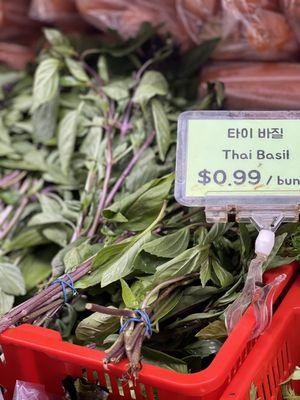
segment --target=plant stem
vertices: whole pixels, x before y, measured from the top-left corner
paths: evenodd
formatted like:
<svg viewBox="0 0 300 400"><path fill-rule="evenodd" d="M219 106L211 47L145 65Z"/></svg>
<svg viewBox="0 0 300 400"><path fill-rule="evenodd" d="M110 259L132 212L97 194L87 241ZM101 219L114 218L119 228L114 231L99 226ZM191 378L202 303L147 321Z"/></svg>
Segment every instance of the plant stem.
<svg viewBox="0 0 300 400"><path fill-rule="evenodd" d="M0 239L2 239L6 237L13 227L14 227L21 216L25 208L29 202L29 199L26 197L22 199L20 204L18 208L16 210L12 218L2 232L0 232Z"/></svg>
<svg viewBox="0 0 300 400"><path fill-rule="evenodd" d="M72 243L80 237L86 215L87 215L87 210L86 208L81 211L81 212L78 218L76 227L73 234L70 242ZM89 171L86 179L85 188L84 190L86 194L88 194L92 191L96 174L95 173L94 167L92 167Z"/></svg>
<svg viewBox="0 0 300 400"><path fill-rule="evenodd" d="M24 322L26 322L29 320L33 320L40 316L42 312L43 313L44 313L60 305L64 301L61 299L59 299L51 303L44 306L38 310L30 314L24 318Z"/></svg>
<svg viewBox="0 0 300 400"><path fill-rule="evenodd" d="M0 188L5 188L13 185L22 179L26 174L25 172L21 172L17 170L13 172L4 176L4 177L0 179Z"/></svg>
<svg viewBox="0 0 300 400"><path fill-rule="evenodd" d="M123 140L128 130L130 125L129 124L130 116L133 104L133 100L131 99L130 99L127 106L121 126L120 131L120 136Z"/></svg>
<svg viewBox="0 0 300 400"><path fill-rule="evenodd" d="M89 303L86 304L86 309L91 311L98 312L109 315L114 316L132 318L130 317L134 317L135 313L131 310L123 309L119 309L107 307L101 305Z"/></svg>
<svg viewBox="0 0 300 400"><path fill-rule="evenodd" d="M11 326L21 321L35 311L39 312L37 314L43 318L43 307L48 304L54 301L61 297L61 304L55 308L55 312L60 308L63 303L62 292L62 288L60 282L53 282L52 284L33 297L29 299L23 303L15 307L4 316L0 320L0 334ZM71 276L74 283L80 279L80 278L88 273L91 267L91 257L82 264L74 271L70 273L70 277ZM53 313L53 306L48 314Z"/></svg>
<svg viewBox="0 0 300 400"><path fill-rule="evenodd" d="M149 136L142 146L140 148L135 154L127 166L124 170L119 178L116 182L111 190L108 195L105 203L105 207L107 207L112 201L114 197L122 185L134 166L135 166L137 162L146 149L149 147L153 140L155 136L155 131L153 131Z"/></svg>
<svg viewBox="0 0 300 400"><path fill-rule="evenodd" d="M9 205L3 210L0 216L0 226L2 226L5 221L9 216L12 212L14 208L12 205ZM23 195L26 193L30 185L30 179L26 179L21 186L19 190L19 193ZM1 236L1 231L0 234Z"/></svg>
<svg viewBox="0 0 300 400"><path fill-rule="evenodd" d="M95 216L93 222L93 223L88 233L88 237L93 237L97 229L99 223L101 212L105 206L107 193L112 170L112 135L112 128L110 124L107 129L107 140L106 163L106 169L104 181L102 189L100 193L100 196L98 205Z"/></svg>
<svg viewBox="0 0 300 400"><path fill-rule="evenodd" d="M153 296L162 289L174 283L178 282L191 278L195 277L199 275L199 272L196 272L191 274L174 278L167 281L163 282L150 291L142 302L141 309L144 310L147 308L148 304L148 303Z"/></svg>

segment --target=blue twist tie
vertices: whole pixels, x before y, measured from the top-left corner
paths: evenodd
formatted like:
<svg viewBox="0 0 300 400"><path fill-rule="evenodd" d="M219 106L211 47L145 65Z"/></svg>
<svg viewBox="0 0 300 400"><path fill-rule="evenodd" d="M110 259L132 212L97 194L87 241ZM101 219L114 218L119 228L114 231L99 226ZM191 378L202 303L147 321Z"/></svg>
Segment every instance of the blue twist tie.
<svg viewBox="0 0 300 400"><path fill-rule="evenodd" d="M74 297L77 293L77 291L74 285L74 282L72 276L69 274L65 274L65 277L69 278L69 282L62 278L58 278L51 283L51 285L57 283L61 284L62 289L64 298L64 303L67 303L67 287L68 287L72 290L72 294Z"/></svg>
<svg viewBox="0 0 300 400"><path fill-rule="evenodd" d="M145 323L146 327L145 335L149 337L152 335L151 321L147 313L148 312L143 311L139 309L134 310L134 312L136 315L136 317L132 317L126 320L122 326L121 327L119 332L122 333L128 326L131 322L141 323Z"/></svg>

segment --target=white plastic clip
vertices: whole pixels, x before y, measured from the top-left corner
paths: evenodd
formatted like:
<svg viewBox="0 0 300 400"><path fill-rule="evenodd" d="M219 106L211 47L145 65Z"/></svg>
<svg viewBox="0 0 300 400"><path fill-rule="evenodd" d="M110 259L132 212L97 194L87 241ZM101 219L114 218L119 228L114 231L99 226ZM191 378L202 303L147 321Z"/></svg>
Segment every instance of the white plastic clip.
<svg viewBox="0 0 300 400"><path fill-rule="evenodd" d="M274 246L275 242L275 234L273 231L265 229L261 229L263 230L260 230L255 242L255 253L258 254L262 254L268 256L270 255Z"/></svg>

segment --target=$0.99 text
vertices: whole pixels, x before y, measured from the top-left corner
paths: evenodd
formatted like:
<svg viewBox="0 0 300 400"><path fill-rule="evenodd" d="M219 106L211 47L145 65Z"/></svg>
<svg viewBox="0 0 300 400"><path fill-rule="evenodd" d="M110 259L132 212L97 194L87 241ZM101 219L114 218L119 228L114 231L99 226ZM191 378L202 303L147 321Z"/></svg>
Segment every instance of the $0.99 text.
<svg viewBox="0 0 300 400"><path fill-rule="evenodd" d="M219 185L223 185L227 183L229 185L233 184L236 185L241 185L245 183L252 185L257 185L261 180L261 173L257 170L251 170L247 172L243 170L236 170L231 173L229 177L228 174L223 170L217 170L214 172L206 169L202 169L198 174L198 183L203 185L207 185L211 183L214 183ZM229 178L229 183L228 181Z"/></svg>

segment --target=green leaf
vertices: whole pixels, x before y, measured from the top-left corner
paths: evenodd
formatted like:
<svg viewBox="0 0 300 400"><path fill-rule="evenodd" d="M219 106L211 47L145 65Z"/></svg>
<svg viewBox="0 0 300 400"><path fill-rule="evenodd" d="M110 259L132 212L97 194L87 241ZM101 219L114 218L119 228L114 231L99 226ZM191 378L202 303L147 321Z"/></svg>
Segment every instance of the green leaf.
<svg viewBox="0 0 300 400"><path fill-rule="evenodd" d="M221 341L215 340L200 340L196 342L189 345L185 347L185 350L188 354L200 356L202 358L204 358L217 353L220 349L222 345Z"/></svg>
<svg viewBox="0 0 300 400"><path fill-rule="evenodd" d="M103 129L100 125L95 125L97 126L92 126L83 141L80 147L80 152L81 152L89 157L90 159L99 161L99 163L101 159L104 154L104 146L101 146ZM99 120L96 119L92 121L99 124Z"/></svg>
<svg viewBox="0 0 300 400"><path fill-rule="evenodd" d="M189 77L199 70L200 66L201 66L205 63L212 52L216 47L220 40L219 37L211 40L204 42L188 51L183 58L183 61L180 66L179 71L179 77Z"/></svg>
<svg viewBox="0 0 300 400"><path fill-rule="evenodd" d="M241 259L248 259L249 255L250 257L251 249L251 237L248 229L246 224L239 224L240 235L241 247Z"/></svg>
<svg viewBox="0 0 300 400"><path fill-rule="evenodd" d="M187 249L189 242L190 236L189 231L189 227L178 230L177 232L155 239L148 243L144 245L142 250L158 257L173 258L177 256Z"/></svg>
<svg viewBox="0 0 300 400"><path fill-rule="evenodd" d="M128 98L129 96L129 90L132 85L133 85L133 81L130 77L129 79L124 79L116 80L105 85L103 88L104 93L113 100L118 101L120 101Z"/></svg>
<svg viewBox="0 0 300 400"><path fill-rule="evenodd" d="M204 241L205 244L209 244L215 241L225 234L230 228L232 225L233 224L229 224L215 223L211 228L208 233Z"/></svg>
<svg viewBox="0 0 300 400"><path fill-rule="evenodd" d="M83 278L76 283L76 287L84 288L95 285L101 281L101 286L104 287L130 274L134 269L135 260L144 244L152 239L151 231L163 217L165 206L163 206L157 218L140 234L128 240L126 240L121 243L109 245L100 250L93 261L93 269L89 275Z"/></svg>
<svg viewBox="0 0 300 400"><path fill-rule="evenodd" d="M136 257L140 251L143 244L150 240L151 240L151 233L149 232L143 233L131 240L129 245L125 249L125 250L111 261L106 267L102 274L101 283L101 287L104 287L128 275L133 271L134 267L134 262ZM94 261L97 263L98 259Z"/></svg>
<svg viewBox="0 0 300 400"><path fill-rule="evenodd" d="M80 340L90 342L95 342L101 344L106 337L117 330L120 326L120 319L117 317L104 314L96 312L92 314L88 317L82 320L78 325L75 332L76 337Z"/></svg>
<svg viewBox="0 0 300 400"><path fill-rule="evenodd" d="M221 290L214 287L205 286L207 287L203 287L199 286L192 286L188 287L183 290L183 294L179 302L173 310L169 313L169 317L179 314L185 310L190 310L193 306L193 308L208 300L213 296L217 294Z"/></svg>
<svg viewBox="0 0 300 400"><path fill-rule="evenodd" d="M43 236L41 231L35 228L26 228L23 230L17 235L10 240L4 242L3 247L4 251L20 250L20 249L32 247L48 243L48 239Z"/></svg>
<svg viewBox="0 0 300 400"><path fill-rule="evenodd" d="M176 292L172 294L166 298L161 301L160 302L158 309L158 311L154 310L156 316L154 320L153 321L153 325L155 325L162 319L166 316L168 316L171 311L177 306L180 301L182 297L182 292L178 291L176 294Z"/></svg>
<svg viewBox="0 0 300 400"><path fill-rule="evenodd" d="M275 237L275 243L273 249L266 262L264 263L263 268L264 271L269 268L272 262L283 244L287 236L287 232L282 234Z"/></svg>
<svg viewBox="0 0 300 400"><path fill-rule="evenodd" d="M28 254L21 260L20 264L20 268L24 279L26 290L29 291L36 288L40 284L48 277L50 276L51 272L51 263L50 265L51 257L51 253L40 252L40 255L34 254Z"/></svg>
<svg viewBox="0 0 300 400"><path fill-rule="evenodd" d="M72 247L65 255L63 260L65 265L65 272L69 272L86 260L91 257L95 254L101 249L103 245L101 244L97 244L91 245L85 242L84 242L76 246Z"/></svg>
<svg viewBox="0 0 300 400"><path fill-rule="evenodd" d="M138 302L135 296L130 288L124 279L121 279L120 282L121 282L122 292L122 298L127 308L129 308L134 309L138 307Z"/></svg>
<svg viewBox="0 0 300 400"><path fill-rule="evenodd" d="M26 293L24 280L21 272L19 267L13 264L4 262L0 262L0 287L5 293L13 295L23 295Z"/></svg>
<svg viewBox="0 0 300 400"><path fill-rule="evenodd" d="M76 288L86 288L100 283L104 270L110 266L110 264L117 260L120 255L125 251L129 243L125 241L121 243L109 245L106 246L101 249L96 256L93 262L93 268L91 272L87 275L80 279L76 284Z"/></svg>
<svg viewBox="0 0 300 400"><path fill-rule="evenodd" d="M268 264L268 269L275 268L292 263L293 262L296 260L297 260L297 256L291 257L283 257L276 255Z"/></svg>
<svg viewBox="0 0 300 400"><path fill-rule="evenodd" d="M156 133L156 137L158 145L159 153L161 161L164 161L171 142L171 138L170 127L168 119L166 113L162 104L158 99L152 99L151 104L153 120L154 120L154 125Z"/></svg>
<svg viewBox="0 0 300 400"><path fill-rule="evenodd" d="M11 295L6 293L0 288L0 316L4 315L5 314L12 309L14 302L14 296Z"/></svg>
<svg viewBox="0 0 300 400"><path fill-rule="evenodd" d="M6 156L15 152L13 147L9 144L2 142L0 142L0 155L1 157Z"/></svg>
<svg viewBox="0 0 300 400"><path fill-rule="evenodd" d="M44 103L38 107L33 111L32 117L33 131L32 136L34 141L38 143L47 143L51 139L52 139L55 133L56 129L58 110L59 103L58 100L58 96L54 96L50 101Z"/></svg>
<svg viewBox="0 0 300 400"><path fill-rule="evenodd" d="M152 98L159 95L163 96L167 95L168 91L168 84L166 80L162 74L156 71L147 71L143 76L138 86L134 96L133 101L142 105L144 105Z"/></svg>
<svg viewBox="0 0 300 400"><path fill-rule="evenodd" d="M181 373L188 373L188 371L187 366L185 362L179 359L157 350L144 346L143 345L142 352L143 357L145 360L145 362L158 366L165 369L175 371Z"/></svg>
<svg viewBox="0 0 300 400"><path fill-rule="evenodd" d="M130 194L136 191L148 182L160 176L161 172L159 166L156 162L156 158L155 153L152 149L146 149L143 155L135 165L126 179L125 184L126 188ZM169 172L169 170L164 170L165 172Z"/></svg>
<svg viewBox="0 0 300 400"><path fill-rule="evenodd" d="M294 371L293 372L289 377L288 380L296 380L296 381L300 380L300 367L296 366Z"/></svg>
<svg viewBox="0 0 300 400"><path fill-rule="evenodd" d="M98 71L99 75L103 81L104 83L108 83L109 79L109 75L107 61L106 57L104 55L100 55L98 59L97 66Z"/></svg>
<svg viewBox="0 0 300 400"><path fill-rule="evenodd" d="M172 329L176 327L184 325L189 322L194 321L200 321L210 319L217 317L219 317L223 312L224 311L219 311L217 312L213 310L206 312L201 312L193 314L191 314L184 318L180 319L169 325L169 328Z"/></svg>
<svg viewBox="0 0 300 400"><path fill-rule="evenodd" d="M0 87L4 87L2 86L9 84L7 85L13 84L20 80L20 79L24 77L24 71L10 71L4 72L6 71L1 71L0 78Z"/></svg>
<svg viewBox="0 0 300 400"><path fill-rule="evenodd" d="M69 57L66 57L65 62L66 60L66 64L70 72L78 81L86 83L89 82L89 78L80 62L73 59Z"/></svg>
<svg viewBox="0 0 300 400"><path fill-rule="evenodd" d="M59 87L59 61L54 58L47 58L40 63L36 71L34 79L33 92L33 111L37 109L41 105L50 101L57 95Z"/></svg>
<svg viewBox="0 0 300 400"><path fill-rule="evenodd" d="M55 277L59 276L63 274L65 269L64 262L64 258L68 251L73 248L86 241L86 238L82 237L73 242L68 244L59 251L54 257L51 262L52 271L52 275Z"/></svg>
<svg viewBox="0 0 300 400"><path fill-rule="evenodd" d="M59 156L62 169L62 172L67 175L68 173L75 146L75 142L77 133L78 115L78 109L68 112L61 121L58 128L58 144Z"/></svg>
<svg viewBox="0 0 300 400"><path fill-rule="evenodd" d="M217 278L220 283L221 287L225 287L229 285L233 282L233 278L232 274L223 268L217 260L213 259L212 260L211 262L213 271L217 277Z"/></svg>
<svg viewBox="0 0 300 400"><path fill-rule="evenodd" d="M38 194L39 202L40 202L43 213L53 213L53 214L57 213L61 213L61 205L57 200L57 199L51 197L43 194L39 195Z"/></svg>
<svg viewBox="0 0 300 400"><path fill-rule="evenodd" d="M209 255L209 250L206 250L206 256L203 260L201 264L200 275L200 280L202 284L202 287L205 287L208 281L211 280L212 280L212 273L211 262L211 258Z"/></svg>
<svg viewBox="0 0 300 400"><path fill-rule="evenodd" d="M68 40L62 33L55 29L48 28L44 28L44 34L48 42L53 46L62 46L69 45L69 41Z"/></svg>
<svg viewBox="0 0 300 400"><path fill-rule="evenodd" d="M66 246L68 242L68 231L67 227L60 224L58 225L52 225L54 226L49 225L43 229L42 230L42 234L50 241L54 243L55 243L61 247Z"/></svg>
<svg viewBox="0 0 300 400"><path fill-rule="evenodd" d="M217 320L212 322L200 330L195 336L201 340L214 339L222 340L226 338L228 336L226 328L224 321L220 320Z"/></svg>
<svg viewBox="0 0 300 400"><path fill-rule="evenodd" d="M170 279L177 276L182 276L200 270L201 260L203 256L203 247L199 246L199 245L186 250L177 256L173 259L165 263L158 267L154 276L154 282L157 283Z"/></svg>
<svg viewBox="0 0 300 400"><path fill-rule="evenodd" d="M126 196L122 199L113 203L113 205L105 209L103 212L104 217L111 220L124 221L129 221L122 224L122 228L125 230L139 231L143 230L150 225L157 215L172 186L174 175L172 174L159 179L155 179L144 185L134 193Z"/></svg>
<svg viewBox="0 0 300 400"><path fill-rule="evenodd" d="M49 224L54 224L58 223L69 224L73 228L73 224L62 216L62 215L55 213L48 212L50 213L38 213L33 216L28 223L28 226L35 226Z"/></svg>
<svg viewBox="0 0 300 400"><path fill-rule="evenodd" d="M251 385L249 395L249 400L257 400L257 388L254 383L251 383Z"/></svg>

